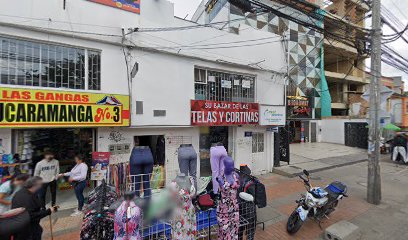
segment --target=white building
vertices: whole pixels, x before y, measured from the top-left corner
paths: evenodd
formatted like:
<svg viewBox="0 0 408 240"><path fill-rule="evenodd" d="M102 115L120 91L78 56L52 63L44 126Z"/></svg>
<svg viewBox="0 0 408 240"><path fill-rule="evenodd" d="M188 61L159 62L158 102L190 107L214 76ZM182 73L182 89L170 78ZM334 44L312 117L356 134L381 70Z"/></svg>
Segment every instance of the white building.
<svg viewBox="0 0 408 240"><path fill-rule="evenodd" d="M285 114L284 77L286 70L284 48L279 36L255 30L248 26L243 26L239 35L231 33L221 25L205 26L174 17L173 4L165 0L151 1L141 1L140 10L128 11L83 0L61 1L48 0L22 0L19 5L4 4L0 10L1 66L1 89L9 94L16 88L25 90L52 91L52 97L67 91L88 96L91 100L100 98L103 103L115 101L110 98L103 100L103 96L113 96L121 101L122 110L118 119L114 118L116 112L110 104L103 120L97 110L101 104L93 103L92 121L78 123L73 117L61 120L41 118L35 125L25 125L23 120L0 118L0 137L7 152L20 153L26 158L37 156L48 147L64 150L58 153L60 158L70 156L77 150L87 154L94 151L112 153L111 163L128 161L134 137L138 136L143 143L150 146L155 154L157 138L161 136L165 138L165 165L167 179L171 179L178 172L177 149L181 143L191 143L199 154L198 173L209 175L209 148L212 142L223 142L236 162L236 166L242 163L249 164L256 173L271 172L273 164L273 134L267 127L276 123L265 123L269 111L283 111L283 124ZM230 114L224 121L205 120L200 119L205 101L241 109L216 109L214 114ZM62 105L81 105L68 97ZM28 140L34 152L26 151ZM72 139L72 144L68 144L60 139ZM35 97L27 101L38 101ZM7 101L2 97L0 104ZM130 95L130 105L126 100ZM245 121L252 122L248 126ZM94 96L89 94L104 94ZM131 121L127 127L129 117Z"/></svg>

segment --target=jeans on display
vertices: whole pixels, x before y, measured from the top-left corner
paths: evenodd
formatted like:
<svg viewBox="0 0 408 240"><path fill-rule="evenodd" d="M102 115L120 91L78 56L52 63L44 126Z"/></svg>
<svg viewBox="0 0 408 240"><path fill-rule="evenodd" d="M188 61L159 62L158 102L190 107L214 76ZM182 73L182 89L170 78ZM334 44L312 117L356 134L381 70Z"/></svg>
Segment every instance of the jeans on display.
<svg viewBox="0 0 408 240"><path fill-rule="evenodd" d="M51 195L51 199L52 205L50 206L55 206L56 202L56 192L57 184L56 180L55 180L48 183L43 183L43 184L39 192L39 197L41 200L44 208L46 204L46 195L48 187L50 188Z"/></svg>
<svg viewBox="0 0 408 240"><path fill-rule="evenodd" d="M194 184L196 185L197 165L197 154L192 145L188 145L184 146L180 146L178 150L178 160L180 172L185 174L187 176L192 176L194 180Z"/></svg>
<svg viewBox="0 0 408 240"><path fill-rule="evenodd" d="M78 210L81 211L82 211L84 204L84 197L83 193L86 186L86 180L80 182L78 182L76 186L74 188L75 193L78 203Z"/></svg>
<svg viewBox="0 0 408 240"><path fill-rule="evenodd" d="M132 177L131 181L135 184L135 192L137 196L140 196L140 192L141 182L143 181L144 198L151 197L150 178L151 174L153 170L154 159L151 151L149 147L135 147L132 151L130 159L130 173Z"/></svg>
<svg viewBox="0 0 408 240"><path fill-rule="evenodd" d="M215 146L210 148L210 161L212 173L212 175L213 189L214 193L218 193L219 185L217 178L223 176L224 170L224 165L222 161L223 157L228 157L227 152L224 146Z"/></svg>

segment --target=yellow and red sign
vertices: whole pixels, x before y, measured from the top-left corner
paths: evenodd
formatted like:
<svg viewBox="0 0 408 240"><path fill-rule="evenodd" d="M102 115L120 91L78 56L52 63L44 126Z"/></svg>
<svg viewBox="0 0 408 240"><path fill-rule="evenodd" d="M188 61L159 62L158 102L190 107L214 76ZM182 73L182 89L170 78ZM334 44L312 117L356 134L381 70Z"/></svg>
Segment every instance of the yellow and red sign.
<svg viewBox="0 0 408 240"><path fill-rule="evenodd" d="M54 91L52 90L36 90L13 88L6 88L0 87L0 128L60 127L86 127L109 126L129 126L130 121L129 102L129 96L125 95L111 94L101 94L82 92Z"/></svg>

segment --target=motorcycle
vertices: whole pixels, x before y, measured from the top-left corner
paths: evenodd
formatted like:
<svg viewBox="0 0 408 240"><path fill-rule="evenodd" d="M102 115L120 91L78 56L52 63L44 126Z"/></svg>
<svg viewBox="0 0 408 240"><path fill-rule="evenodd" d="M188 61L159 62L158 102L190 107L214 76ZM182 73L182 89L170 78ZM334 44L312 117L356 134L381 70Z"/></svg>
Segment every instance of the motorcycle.
<svg viewBox="0 0 408 240"><path fill-rule="evenodd" d="M326 218L334 211L337 206L339 201L344 197L348 197L347 192L347 187L342 183L337 181L333 182L327 186L323 189L319 187L313 187L310 182L310 173L306 170L302 170L306 178L301 175L298 176L303 180L305 187L307 191L306 194L302 194L300 199L296 201L297 207L292 213L289 218L287 222L287 233L293 234L297 232L301 227L308 217L312 218L318 222L320 227L321 218L322 220L325 216Z"/></svg>

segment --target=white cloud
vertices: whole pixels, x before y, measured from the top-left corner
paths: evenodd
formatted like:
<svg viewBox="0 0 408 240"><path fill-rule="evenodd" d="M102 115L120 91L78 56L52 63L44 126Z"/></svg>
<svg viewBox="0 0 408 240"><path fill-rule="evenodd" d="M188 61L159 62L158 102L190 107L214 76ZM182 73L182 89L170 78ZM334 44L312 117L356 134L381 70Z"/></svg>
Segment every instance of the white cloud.
<svg viewBox="0 0 408 240"><path fill-rule="evenodd" d="M175 7L175 15L179 17L184 18L188 13L188 15L187 19L191 19L191 18L199 4L200 4L201 0L169 0L169 1L174 3Z"/></svg>

